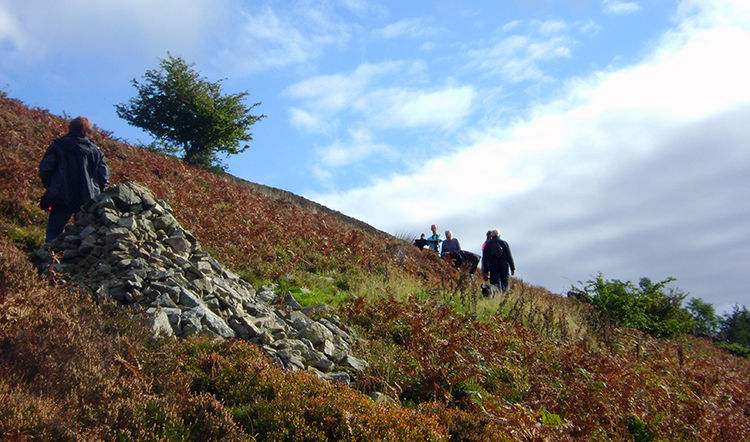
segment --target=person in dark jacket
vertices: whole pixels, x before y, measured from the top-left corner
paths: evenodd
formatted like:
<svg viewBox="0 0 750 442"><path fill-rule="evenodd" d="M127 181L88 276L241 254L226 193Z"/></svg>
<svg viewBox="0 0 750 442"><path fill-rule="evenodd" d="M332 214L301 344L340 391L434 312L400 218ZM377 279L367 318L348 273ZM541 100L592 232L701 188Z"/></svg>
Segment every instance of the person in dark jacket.
<svg viewBox="0 0 750 442"><path fill-rule="evenodd" d="M510 287L509 269L511 274L515 276L515 265L508 243L500 238L500 232L496 229L491 231L489 239L485 244L482 257L482 270L485 275L485 280L488 276L491 285L499 285L503 292L507 292Z"/></svg>
<svg viewBox="0 0 750 442"><path fill-rule="evenodd" d="M41 200L42 208L50 211L46 235L46 242L50 242L59 236L72 215L76 213L84 203L101 192L109 182L109 170L101 150L88 138L93 132L93 126L86 117L78 117L70 121L68 134L54 140L48 148L39 166L40 177L46 190Z"/></svg>

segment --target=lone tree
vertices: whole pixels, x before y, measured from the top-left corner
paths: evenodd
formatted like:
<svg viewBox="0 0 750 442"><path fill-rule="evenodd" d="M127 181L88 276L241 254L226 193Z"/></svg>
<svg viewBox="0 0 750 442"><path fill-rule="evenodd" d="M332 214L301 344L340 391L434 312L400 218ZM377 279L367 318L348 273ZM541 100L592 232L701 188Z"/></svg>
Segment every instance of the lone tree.
<svg viewBox="0 0 750 442"><path fill-rule="evenodd" d="M172 152L183 151L183 158L187 163L207 168L220 166L216 153L236 154L245 151L250 145L239 142L252 140L251 126L266 116L250 113L260 102L248 107L242 102L249 92L223 95L221 89L221 81L211 82L204 78L193 68L194 63L188 64L184 59L167 54L167 59L160 59L159 69L146 71L141 82L133 78L132 83L139 93L127 102L115 106L118 115L132 125L148 131L166 148L160 150Z"/></svg>

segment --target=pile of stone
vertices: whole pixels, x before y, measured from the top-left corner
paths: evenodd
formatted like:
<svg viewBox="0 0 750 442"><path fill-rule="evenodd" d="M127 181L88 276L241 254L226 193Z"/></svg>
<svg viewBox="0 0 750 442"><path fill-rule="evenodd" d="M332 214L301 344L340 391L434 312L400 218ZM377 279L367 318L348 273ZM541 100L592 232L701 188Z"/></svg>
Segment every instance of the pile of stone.
<svg viewBox="0 0 750 442"><path fill-rule="evenodd" d="M272 283L256 289L223 266L201 248L194 236L180 226L167 203L154 197L148 189L135 183L123 183L109 188L83 206L73 225L68 225L62 235L35 253L33 259L42 273L55 272L96 294L128 306L146 316L150 326L160 333L182 337L200 334L224 338L240 338L257 343L281 366L294 370L311 370L326 379L350 382L349 374L363 369L367 364L351 355L355 340L336 316L315 320L310 318L289 292L280 294Z"/></svg>

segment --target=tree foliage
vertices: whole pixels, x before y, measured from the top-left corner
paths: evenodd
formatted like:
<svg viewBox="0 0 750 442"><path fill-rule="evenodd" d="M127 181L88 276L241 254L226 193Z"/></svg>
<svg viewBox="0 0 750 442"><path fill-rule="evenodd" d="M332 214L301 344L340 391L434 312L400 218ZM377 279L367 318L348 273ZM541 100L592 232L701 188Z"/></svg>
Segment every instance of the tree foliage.
<svg viewBox="0 0 750 442"><path fill-rule="evenodd" d="M735 344L738 344L746 348L750 348L750 313L745 306L734 305L732 312L724 316L721 326L721 336L724 341Z"/></svg>
<svg viewBox="0 0 750 442"><path fill-rule="evenodd" d="M115 106L118 115L132 125L143 129L150 133L164 145L164 151L183 151L183 159L188 163L208 168L218 165L217 153L236 154L245 150L250 146L240 142L252 140L251 127L266 115L252 115L252 110L261 103L246 106L243 101L250 93L246 91L234 94L222 94L221 81L211 82L205 78L181 57L174 57L168 53L167 58L160 60L159 69L147 70L141 81L133 78L132 83L137 90L137 96L124 103Z"/></svg>
<svg viewBox="0 0 750 442"><path fill-rule="evenodd" d="M716 315L715 310L713 305L704 301L700 298L693 298L687 303L687 308L693 316L695 326L691 333L700 337L708 337L710 338L715 336L719 325L719 319Z"/></svg>
<svg viewBox="0 0 750 442"><path fill-rule="evenodd" d="M687 295L678 289L666 287L675 278L669 278L655 284L648 278L642 278L637 286L630 281L606 280L600 273L595 279L587 281L580 287L572 287L569 296L592 305L596 310L595 318L597 323L606 323L621 327L636 329L655 336L671 338L684 334L693 328L693 320L691 314L680 305Z"/></svg>

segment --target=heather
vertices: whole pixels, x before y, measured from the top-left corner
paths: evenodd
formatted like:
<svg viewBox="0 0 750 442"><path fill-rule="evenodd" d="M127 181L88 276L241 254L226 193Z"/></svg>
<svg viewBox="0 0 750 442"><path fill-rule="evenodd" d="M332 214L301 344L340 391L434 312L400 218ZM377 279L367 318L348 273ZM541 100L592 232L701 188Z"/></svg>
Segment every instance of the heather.
<svg viewBox="0 0 750 442"><path fill-rule="evenodd" d="M290 194L188 166L178 160L127 145L101 130L94 138L111 166L113 183L133 181L147 187L174 209L174 216L223 264L252 284L274 282L307 305L325 301L362 338L355 354L370 363L351 388L322 380L305 372L278 369L256 345L235 338L217 341L202 337L184 339L160 338L131 318L134 312L66 284L56 277L40 279L27 256L41 245L46 216L36 205L42 191L35 168L49 142L66 131L64 119L6 98L0 100L0 432L1 438L56 440L576 440L747 440L750 436L750 361L715 347L710 340L681 335L656 338L636 329L592 320L593 306L560 296L518 280L510 294L485 300L474 282L406 242Z"/></svg>

